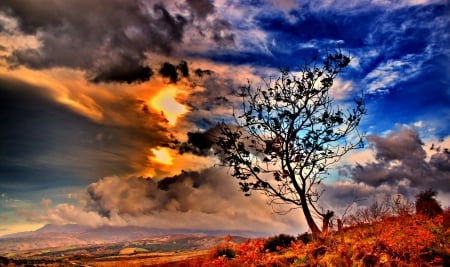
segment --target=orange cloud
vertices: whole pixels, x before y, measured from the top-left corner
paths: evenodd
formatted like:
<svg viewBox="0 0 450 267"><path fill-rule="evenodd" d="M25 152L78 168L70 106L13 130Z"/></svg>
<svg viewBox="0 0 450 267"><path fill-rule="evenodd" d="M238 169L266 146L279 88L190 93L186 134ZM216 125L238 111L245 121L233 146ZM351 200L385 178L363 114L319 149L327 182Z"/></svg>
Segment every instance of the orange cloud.
<svg viewBox="0 0 450 267"><path fill-rule="evenodd" d="M158 147L149 150L148 161L145 168L138 172L133 174L136 176L151 177L156 179L160 179L177 175L184 171L199 171L203 169L208 168L214 165L214 159L193 155L188 153L184 154L179 154L177 150L171 149L164 147Z"/></svg>
<svg viewBox="0 0 450 267"><path fill-rule="evenodd" d="M177 87L170 85L164 88L153 97L150 102L152 107L156 110L162 112L167 119L170 125L175 125L177 118L188 111L186 107L176 101L177 91Z"/></svg>
<svg viewBox="0 0 450 267"><path fill-rule="evenodd" d="M142 83L123 84L119 83L88 83L84 71L66 68L57 68L34 70L22 66L9 71L6 66L0 64L0 79L5 79L22 81L39 88L37 93L62 105L94 122L100 129L96 132L88 135L106 151L112 150L114 154L96 150L97 146L92 148L93 161L105 158L129 166L126 174L120 172L120 175L134 175L152 177L159 179L178 174L183 170L199 170L213 165L213 160L188 154L179 156L178 151L161 147L169 142L169 133L181 140L186 137L186 132L193 129L192 121L182 119L191 111L187 105L194 106L200 101L208 101L209 97L198 94L193 97L193 93L205 92L207 86L216 86L209 84L204 84L199 80L192 81L185 79L179 81L175 84L169 84L161 77L153 77L149 81ZM232 68L224 66L215 66L209 62L198 62L199 66L207 69L212 68L218 77L229 77L244 72L248 74L252 72L251 67L239 72ZM220 113L229 108L219 106L203 115L204 110L195 111L194 117L207 117L212 114ZM229 84L218 84L220 88L228 88ZM225 93L221 91L215 93L220 94Z"/></svg>
<svg viewBox="0 0 450 267"><path fill-rule="evenodd" d="M86 83L82 72L63 68L57 68L46 70L32 70L22 67L13 70L9 70L5 68L0 68L0 77L7 79L16 79L38 87L44 88L46 91L38 93L45 95L59 103L68 107L74 111L95 121L101 121L103 118L102 108L98 104L95 99L95 92L99 90L93 86Z"/></svg>
<svg viewBox="0 0 450 267"><path fill-rule="evenodd" d="M151 149L151 151L153 155L151 158L151 159L156 161L162 164L167 165L172 165L173 161L173 159L171 155L169 153L167 148L158 148L156 149Z"/></svg>

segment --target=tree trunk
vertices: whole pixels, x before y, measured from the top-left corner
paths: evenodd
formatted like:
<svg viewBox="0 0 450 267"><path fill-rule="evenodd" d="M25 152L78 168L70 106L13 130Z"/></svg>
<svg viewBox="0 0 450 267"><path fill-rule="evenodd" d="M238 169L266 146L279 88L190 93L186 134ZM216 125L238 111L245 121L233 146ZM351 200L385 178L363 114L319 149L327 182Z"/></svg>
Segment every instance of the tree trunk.
<svg viewBox="0 0 450 267"><path fill-rule="evenodd" d="M308 205L308 201L304 193L300 192L299 192L301 203L302 210L308 225L311 230L313 234L320 234L321 232L321 231L318 227L313 218Z"/></svg>
<svg viewBox="0 0 450 267"><path fill-rule="evenodd" d="M330 219L334 216L334 212L327 210L327 212L324 217L323 215L322 233L327 233L329 228Z"/></svg>

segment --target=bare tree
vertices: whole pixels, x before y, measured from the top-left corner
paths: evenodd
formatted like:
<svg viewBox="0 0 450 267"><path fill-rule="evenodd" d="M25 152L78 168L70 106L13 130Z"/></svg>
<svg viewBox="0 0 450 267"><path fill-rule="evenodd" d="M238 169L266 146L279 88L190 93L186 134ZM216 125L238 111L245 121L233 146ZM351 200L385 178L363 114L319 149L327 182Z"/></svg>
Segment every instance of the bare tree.
<svg viewBox="0 0 450 267"><path fill-rule="evenodd" d="M317 203L322 193L317 187L327 176L329 167L349 151L362 146L363 135L358 131L357 127L366 111L362 96L355 99L352 108L344 109L337 105L330 94L330 89L336 76L350 63L350 57L343 55L340 49L326 55L323 64L319 66L313 62L305 63L297 75L287 70L281 70L281 74L276 80L266 81L262 86L254 87L250 82L241 88L237 94L242 100L240 108L233 112L234 125L222 123L218 126L222 132L216 143L222 164L230 168L232 176L239 180L240 188L248 197L252 191L261 191L267 196L271 204L291 204L302 210L309 227L314 234L327 231L329 222L334 213L330 210L324 211ZM322 220L322 230L315 224L317 219Z"/></svg>

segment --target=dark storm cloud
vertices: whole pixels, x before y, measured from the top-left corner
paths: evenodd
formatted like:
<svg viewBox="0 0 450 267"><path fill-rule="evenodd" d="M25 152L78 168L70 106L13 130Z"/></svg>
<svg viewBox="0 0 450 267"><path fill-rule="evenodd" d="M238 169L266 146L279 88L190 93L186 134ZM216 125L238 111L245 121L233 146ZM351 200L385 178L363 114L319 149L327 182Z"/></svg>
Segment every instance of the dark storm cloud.
<svg viewBox="0 0 450 267"><path fill-rule="evenodd" d="M186 61L180 61L180 63L176 66L168 62L163 63L163 64L159 70L159 74L165 77L169 78L171 83L176 83L179 79L179 74L181 77L185 77L185 78L189 76L189 69L188 65Z"/></svg>
<svg viewBox="0 0 450 267"><path fill-rule="evenodd" d="M203 20L209 15L214 13L215 11L213 1L207 0L187 0L186 3L188 4L191 9L194 16L202 20Z"/></svg>
<svg viewBox="0 0 450 267"><path fill-rule="evenodd" d="M381 198L386 198L384 197L394 195L397 193L392 191L388 188L376 188L368 185L355 183L346 181L345 183L341 181L336 183L330 184L321 184L319 189L324 190L319 203L322 203L324 207L337 211L342 215L344 209L355 202L359 205L369 204L374 201L381 196Z"/></svg>
<svg viewBox="0 0 450 267"><path fill-rule="evenodd" d="M235 35L233 34L231 25L228 21L220 19L216 19L213 24L213 33L212 37L214 41L222 47L229 47L234 45L235 43Z"/></svg>
<svg viewBox="0 0 450 267"><path fill-rule="evenodd" d="M76 113L63 105L54 102L52 97L41 93L48 91L44 88L36 87L26 83L5 79L0 79L0 118L2 124L0 134L0 177L2 181L0 188L0 192L28 192L57 187L85 185L87 181L96 180L100 177L111 175L129 174L140 170L148 165L148 149L168 142L168 134L164 126L163 118L156 112L142 112L143 102L130 97L123 98L119 101L102 105L104 113L104 124L100 124ZM111 110L127 117L127 125L123 125L112 120L116 115Z"/></svg>
<svg viewBox="0 0 450 267"><path fill-rule="evenodd" d="M212 127L207 130L203 132L198 131L196 132L188 132L187 134L188 140L185 142L179 145L178 149L181 154L186 153L191 153L195 155L206 156L212 156L213 152L211 149L215 143L215 142L220 134L220 128L216 126L217 127Z"/></svg>
<svg viewBox="0 0 450 267"><path fill-rule="evenodd" d="M319 202L325 207L337 211L341 216L350 205L354 208L371 206L375 201L383 202L399 195L409 200L413 200L418 193L431 188L445 194L450 192L449 180L450 176L450 154L449 149L435 145L425 147L416 129L400 125L396 130L382 136L374 135L367 136L370 147L375 152L375 161L368 162L363 164L341 166L340 173L342 177L346 176L351 179L338 180L332 183L321 183L318 190L325 190ZM429 153L428 157L425 149L431 149Z"/></svg>
<svg viewBox="0 0 450 267"><path fill-rule="evenodd" d="M196 24L196 27L199 34L204 37L208 34L211 38L219 47L224 48L230 48L234 46L235 42L235 34L233 33L232 24L228 20L216 18L211 23L207 22L206 24ZM213 1L207 0L187 0L186 2L188 6L191 11L191 16L198 21L204 22L208 16L216 13L215 7Z"/></svg>
<svg viewBox="0 0 450 267"><path fill-rule="evenodd" d="M198 67L195 71L196 76L201 78L202 77L205 75L208 75L209 76L213 74L213 71L209 70L204 70L199 68Z"/></svg>
<svg viewBox="0 0 450 267"><path fill-rule="evenodd" d="M61 66L86 70L88 79L98 82L103 81L127 82L148 80L153 72L145 64L145 52L159 52L169 55L182 40L185 27L187 23L186 19L180 15L172 14L161 4L152 4L152 2L115 0L111 1L100 1L76 0L62 1L41 0L35 1L7 0L0 3L0 9L9 15L18 19L20 30L27 34L37 34L38 38L42 45L39 49L25 49L15 50L7 59L11 66L23 65L37 69Z"/></svg>
<svg viewBox="0 0 450 267"><path fill-rule="evenodd" d="M105 68L105 70L101 72L94 77L89 80L94 83L105 82L126 82L129 84L135 82L143 82L148 81L153 74L153 72L150 67L146 66L142 66L134 63L137 61L131 60L126 60L124 59L121 65L113 65Z"/></svg>
<svg viewBox="0 0 450 267"><path fill-rule="evenodd" d="M445 192L450 192L450 183L448 183L450 175L449 169L450 159L449 154L444 151L435 152L429 160L427 160L425 151L421 140L417 131L413 128L402 126L395 131L388 134L384 137L376 136L369 136L368 140L371 147L375 152L376 162L371 162L364 165L359 164L352 170L352 179L357 182L366 184L375 187L381 186L383 184L392 186L400 184L405 184L409 187L419 189L433 188Z"/></svg>
<svg viewBox="0 0 450 267"><path fill-rule="evenodd" d="M185 115L185 120L194 124L198 129L207 130L215 125L217 122L231 119L227 116L224 116L223 111L224 109L228 109L232 107L231 101L227 99L231 95L231 91L238 87L240 85L228 78L223 79L211 70L204 70L198 69L195 71L197 80L193 79L194 82L198 82L202 86L209 89L208 90L198 91L191 94L187 100L183 103L191 108L191 112Z"/></svg>
<svg viewBox="0 0 450 267"><path fill-rule="evenodd" d="M430 160L430 164L434 167L439 171L445 172L449 172L450 174L450 152L448 148L445 148L442 152L439 150L433 155L432 156Z"/></svg>
<svg viewBox="0 0 450 267"><path fill-rule="evenodd" d="M189 69L188 65L186 61L180 61L180 62L177 66L177 68L180 72L183 77L189 77Z"/></svg>
<svg viewBox="0 0 450 267"><path fill-rule="evenodd" d="M178 80L178 76L177 71L175 66L167 62L163 64L160 69L159 72L163 77L168 77L172 83L174 83Z"/></svg>
<svg viewBox="0 0 450 267"><path fill-rule="evenodd" d="M402 126L403 127L399 127L397 131L389 133L385 137L373 135L368 136L367 139L371 148L376 151L376 159L383 162L396 160L403 161L413 160L412 161L422 160L425 158L426 154L423 148L423 143L420 138L419 133L413 129Z"/></svg>

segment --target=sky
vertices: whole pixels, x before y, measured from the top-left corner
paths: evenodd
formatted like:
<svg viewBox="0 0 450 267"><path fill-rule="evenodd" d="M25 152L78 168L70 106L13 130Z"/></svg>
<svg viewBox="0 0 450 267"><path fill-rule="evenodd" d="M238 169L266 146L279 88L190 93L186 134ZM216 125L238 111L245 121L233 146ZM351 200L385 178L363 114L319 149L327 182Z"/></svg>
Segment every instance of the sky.
<svg viewBox="0 0 450 267"><path fill-rule="evenodd" d="M0 235L36 229L48 223L76 223L94 227L105 225L121 226L132 225L165 228L240 230L299 233L308 229L299 209L284 215L276 214L263 195L244 196L234 178L209 155L180 153L173 141L186 142L188 132L204 132L230 117L235 104L229 95L249 80L256 85L277 76L281 67L294 70L313 57L319 58L339 47L352 58L351 64L335 79L331 92L337 104L347 106L356 95L364 94L367 111L359 129L367 134L365 147L350 153L340 161L321 188L325 190L320 203L326 209L333 209L339 214L357 198L360 206L399 194L412 200L419 191L432 188L438 191L437 199L445 207L450 205L450 137L450 3L444 0L320 0L316 1L274 0L174 0L164 1L142 0L131 1L123 0L2 0L0 8Z"/></svg>

